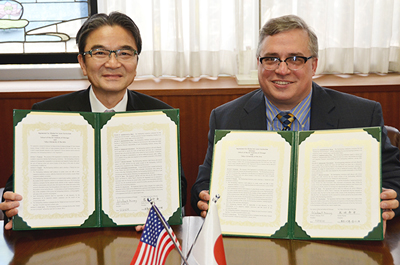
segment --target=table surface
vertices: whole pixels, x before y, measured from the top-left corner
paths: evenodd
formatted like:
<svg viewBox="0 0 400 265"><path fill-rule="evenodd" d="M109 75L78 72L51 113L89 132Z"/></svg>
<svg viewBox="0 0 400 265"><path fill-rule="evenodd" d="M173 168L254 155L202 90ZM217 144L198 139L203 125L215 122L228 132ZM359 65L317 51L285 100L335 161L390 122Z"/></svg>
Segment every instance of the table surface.
<svg viewBox="0 0 400 265"><path fill-rule="evenodd" d="M119 227L115 228L102 228L62 229L19 231L4 231L0 228L0 264L129 264L136 250L141 234L136 232L133 227ZM292 264L300 265L305 264L338 264L342 265L369 264L400 265L400 218L398 217L388 222L386 236L383 241L352 241L348 240L310 241L278 239L231 237L223 236L227 264L275 264L279 265ZM188 216L183 219L183 225L172 227L182 244L183 252L187 252L203 221L201 217ZM166 264L180 264L180 254L174 249L167 258ZM0 221L2 227L4 221Z"/></svg>

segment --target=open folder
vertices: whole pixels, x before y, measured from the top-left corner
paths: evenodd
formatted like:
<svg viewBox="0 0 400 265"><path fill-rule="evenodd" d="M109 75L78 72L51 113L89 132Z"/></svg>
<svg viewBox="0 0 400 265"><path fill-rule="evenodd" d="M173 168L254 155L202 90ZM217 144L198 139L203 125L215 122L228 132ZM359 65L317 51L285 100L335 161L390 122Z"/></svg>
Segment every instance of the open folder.
<svg viewBox="0 0 400 265"><path fill-rule="evenodd" d="M291 131L238 131L216 130L212 167L210 190L211 198L216 194L222 195L217 205L219 211L222 234L227 235L297 239L352 239L383 240L383 234L380 204L381 180L381 127L295 132Z"/></svg>
<svg viewBox="0 0 400 265"><path fill-rule="evenodd" d="M166 220L172 225L182 223L180 184L179 122L179 109L114 113L68 112L14 110L14 191L23 196L18 214L13 219L13 229L18 230L41 228L72 227L97 227L144 224L149 210L148 198L154 199Z"/></svg>

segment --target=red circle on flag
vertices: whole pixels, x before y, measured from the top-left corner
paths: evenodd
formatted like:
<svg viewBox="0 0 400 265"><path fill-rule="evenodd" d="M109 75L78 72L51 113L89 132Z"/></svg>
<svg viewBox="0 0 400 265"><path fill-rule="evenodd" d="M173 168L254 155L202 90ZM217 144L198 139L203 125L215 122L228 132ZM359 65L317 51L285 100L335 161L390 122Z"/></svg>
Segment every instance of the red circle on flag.
<svg viewBox="0 0 400 265"><path fill-rule="evenodd" d="M218 265L226 265L226 261L224 249L222 235L219 235L219 236L216 241L214 247L214 256L216 261Z"/></svg>

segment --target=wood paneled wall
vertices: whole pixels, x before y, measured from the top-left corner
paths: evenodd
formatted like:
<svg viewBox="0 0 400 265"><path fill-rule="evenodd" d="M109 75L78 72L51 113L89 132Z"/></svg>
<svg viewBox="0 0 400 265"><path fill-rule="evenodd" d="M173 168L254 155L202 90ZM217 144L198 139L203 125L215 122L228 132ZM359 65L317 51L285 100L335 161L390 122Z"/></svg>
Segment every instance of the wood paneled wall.
<svg viewBox="0 0 400 265"><path fill-rule="evenodd" d="M190 189L196 179L198 167L203 162L207 146L207 139L209 115L212 109L258 88L258 86L238 86L234 78L221 78L216 81L203 79L197 82L186 80L182 82L170 80L163 80L156 82L150 80L140 81L135 81L131 88L141 92L156 97L174 107L180 109L181 121L181 156L182 163L188 183L188 198L186 212L189 216L194 214L190 206ZM13 109L30 109L33 103L69 92L8 92L0 94L0 111L2 124L0 132L0 187L4 186L12 172L13 162L13 130L12 113ZM374 81L349 83L337 83L328 78L320 78L316 79L319 84L380 102L383 109L385 124L400 128L400 79L400 75L393 77L397 82L387 82L388 78ZM379 85L373 85L374 82L379 82Z"/></svg>

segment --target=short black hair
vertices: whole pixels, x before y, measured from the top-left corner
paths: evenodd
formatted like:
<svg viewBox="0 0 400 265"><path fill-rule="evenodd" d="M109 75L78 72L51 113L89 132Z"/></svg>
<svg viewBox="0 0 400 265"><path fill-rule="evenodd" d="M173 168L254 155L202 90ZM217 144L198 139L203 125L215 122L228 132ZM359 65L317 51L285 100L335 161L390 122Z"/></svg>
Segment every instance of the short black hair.
<svg viewBox="0 0 400 265"><path fill-rule="evenodd" d="M105 26L113 26L117 25L125 29L131 33L135 40L138 54L140 54L142 49L142 41L139 29L132 19L128 16L122 13L118 12L112 12L108 15L103 13L95 14L89 17L84 23L79 30L76 37L76 42L78 46L79 53L83 53L86 45L86 41L90 33L99 28Z"/></svg>

